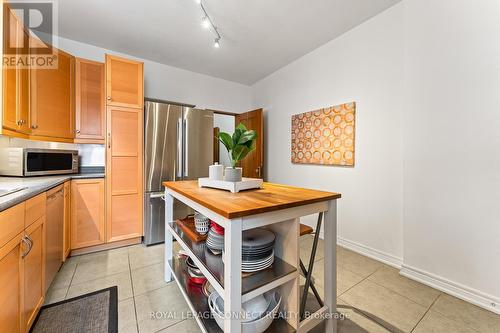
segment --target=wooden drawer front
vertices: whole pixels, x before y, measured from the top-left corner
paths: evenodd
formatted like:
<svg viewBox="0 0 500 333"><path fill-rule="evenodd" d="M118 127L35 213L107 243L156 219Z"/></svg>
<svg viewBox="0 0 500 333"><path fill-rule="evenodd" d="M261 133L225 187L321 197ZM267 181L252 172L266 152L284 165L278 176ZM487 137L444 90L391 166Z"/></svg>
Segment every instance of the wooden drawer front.
<svg viewBox="0 0 500 333"><path fill-rule="evenodd" d="M41 217L45 215L46 207L46 192L38 195L26 201L26 210L25 223L25 227L27 227L37 220Z"/></svg>
<svg viewBox="0 0 500 333"><path fill-rule="evenodd" d="M24 230L25 205L25 201L24 203L19 204L4 211L0 212L0 248L17 235Z"/></svg>

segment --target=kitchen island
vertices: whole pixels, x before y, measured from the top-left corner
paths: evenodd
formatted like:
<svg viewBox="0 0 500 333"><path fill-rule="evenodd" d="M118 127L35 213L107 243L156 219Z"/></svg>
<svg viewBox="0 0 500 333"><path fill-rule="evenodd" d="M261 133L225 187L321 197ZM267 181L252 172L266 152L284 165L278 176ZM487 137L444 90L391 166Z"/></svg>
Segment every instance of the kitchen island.
<svg viewBox="0 0 500 333"><path fill-rule="evenodd" d="M200 188L197 181L178 181L174 182L164 182L166 211L165 212L165 281L169 282L175 279L203 332L222 332L213 319L207 313L208 309L206 296L189 283L185 269L185 263L173 254L173 237L177 240L184 252L188 254L207 279L215 291L221 295L224 301L224 310L228 315L224 322L224 332L238 333L242 331L241 321L231 314L241 313L243 303L266 292L278 289L282 297L281 308L282 316L276 319L266 332L307 332L326 319L326 332L336 332L336 277L336 256L336 200L340 198L341 194L268 183L264 183L262 188L235 193L214 189ZM300 302L299 281L299 237L300 217L321 212L324 213L324 234L325 258L324 262L325 286L324 306L301 322L298 315ZM224 228L224 263L221 257L212 255L202 243L195 243L181 231L173 219L174 198L204 215ZM271 268L242 278L241 268L242 258L242 232L254 228L264 228L272 231L276 236L274 252L275 260Z"/></svg>

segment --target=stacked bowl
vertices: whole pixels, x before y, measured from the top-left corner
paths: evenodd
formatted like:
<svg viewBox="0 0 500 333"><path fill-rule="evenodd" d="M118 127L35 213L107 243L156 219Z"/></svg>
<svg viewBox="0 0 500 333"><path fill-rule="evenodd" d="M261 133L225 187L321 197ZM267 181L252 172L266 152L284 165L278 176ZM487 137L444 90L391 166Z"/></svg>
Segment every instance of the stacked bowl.
<svg viewBox="0 0 500 333"><path fill-rule="evenodd" d="M195 284L203 285L207 280L206 278L196 265L193 260L189 257L187 257L186 260L187 269L189 277L189 281Z"/></svg>
<svg viewBox="0 0 500 333"><path fill-rule="evenodd" d="M196 232L202 235L208 234L207 233L209 229L210 222L209 218L205 216L198 212L195 212L194 216L195 226Z"/></svg>
<svg viewBox="0 0 500 333"><path fill-rule="evenodd" d="M274 250L275 234L268 230L260 228L243 231L242 240L242 271L248 273L255 272L266 269L272 265L274 261Z"/></svg>
<svg viewBox="0 0 500 333"><path fill-rule="evenodd" d="M215 254L219 254L223 251L224 247L224 229L220 226L214 222L212 220L211 226L208 232L208 235L206 240L206 244L208 248L211 252Z"/></svg>
<svg viewBox="0 0 500 333"><path fill-rule="evenodd" d="M276 291L271 291L255 298L256 300L251 300L242 304L243 309L245 310L241 319L242 323L242 333L261 333L267 330L272 323L279 309L281 301L281 295ZM222 329L224 329L224 319L226 316L224 312L224 301L216 291L213 291L208 298L209 307L212 314L218 325Z"/></svg>

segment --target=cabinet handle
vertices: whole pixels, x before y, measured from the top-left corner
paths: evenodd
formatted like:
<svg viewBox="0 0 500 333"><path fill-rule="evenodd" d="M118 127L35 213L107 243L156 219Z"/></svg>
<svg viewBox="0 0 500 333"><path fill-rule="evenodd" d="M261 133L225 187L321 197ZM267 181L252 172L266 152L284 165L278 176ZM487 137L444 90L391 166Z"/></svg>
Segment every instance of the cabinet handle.
<svg viewBox="0 0 500 333"><path fill-rule="evenodd" d="M108 95L107 100L110 101L111 99L110 95L109 97Z"/></svg>
<svg viewBox="0 0 500 333"><path fill-rule="evenodd" d="M32 130L33 129L37 129L38 127L38 125L31 125Z"/></svg>
<svg viewBox="0 0 500 333"><path fill-rule="evenodd" d="M18 126L20 126L24 123L23 122L22 120L18 120L17 123Z"/></svg>
<svg viewBox="0 0 500 333"><path fill-rule="evenodd" d="M31 250L33 245L32 240L30 241L29 237L25 236L22 237L22 242L27 245L28 249L27 251L22 254L22 258L24 258L28 255Z"/></svg>
<svg viewBox="0 0 500 333"><path fill-rule="evenodd" d="M110 150L111 146L111 135L108 131L108 147Z"/></svg>
<svg viewBox="0 0 500 333"><path fill-rule="evenodd" d="M79 134L80 132L80 130L76 130L76 133Z"/></svg>

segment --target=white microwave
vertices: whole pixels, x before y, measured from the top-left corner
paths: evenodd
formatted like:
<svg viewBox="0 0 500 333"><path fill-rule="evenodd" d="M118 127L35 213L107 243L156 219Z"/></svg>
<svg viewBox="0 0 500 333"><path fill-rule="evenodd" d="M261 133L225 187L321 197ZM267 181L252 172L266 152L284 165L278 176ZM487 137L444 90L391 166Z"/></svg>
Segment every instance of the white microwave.
<svg viewBox="0 0 500 333"><path fill-rule="evenodd" d="M0 175L9 176L29 176L52 175L78 173L79 164L78 151L74 150L43 149L31 148L18 148L11 147L0 149Z"/></svg>

